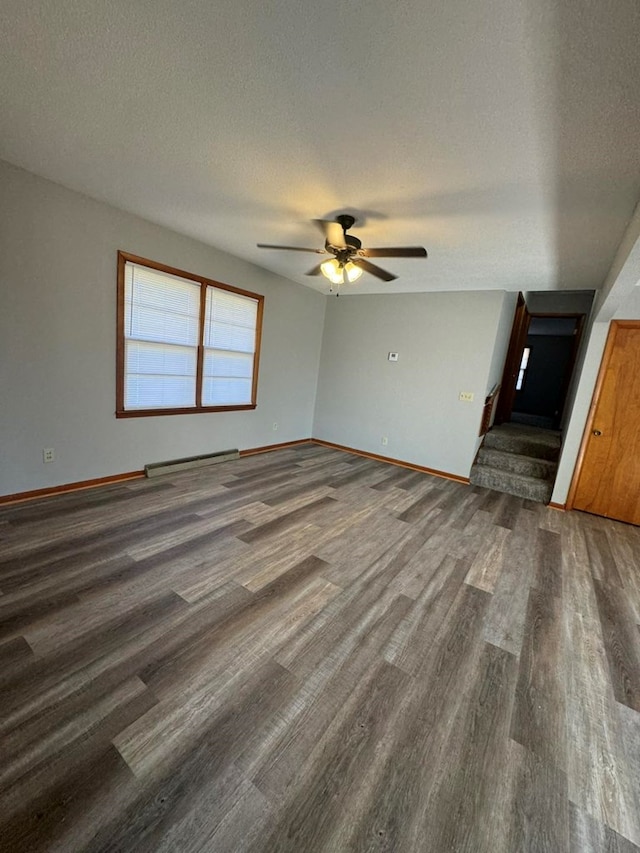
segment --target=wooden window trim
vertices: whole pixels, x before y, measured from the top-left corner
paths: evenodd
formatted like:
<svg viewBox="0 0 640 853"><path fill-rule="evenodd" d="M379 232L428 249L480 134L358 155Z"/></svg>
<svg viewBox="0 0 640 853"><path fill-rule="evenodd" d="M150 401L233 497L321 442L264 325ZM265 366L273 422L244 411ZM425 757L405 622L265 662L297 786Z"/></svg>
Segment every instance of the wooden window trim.
<svg viewBox="0 0 640 853"><path fill-rule="evenodd" d="M125 252L118 250L117 283L117 324L116 367L116 418L131 418L185 414L254 410L257 405L257 391L263 320L264 296L179 269ZM127 262L139 265L195 282L201 286L200 301L199 336L197 359L196 388L196 406L186 407L159 409L141 409L125 410L124 405L125 348L124 312L125 308L125 267ZM202 406L202 387L204 356L204 337L206 288L209 286L257 300L256 334L251 399L251 403L245 404L218 406Z"/></svg>

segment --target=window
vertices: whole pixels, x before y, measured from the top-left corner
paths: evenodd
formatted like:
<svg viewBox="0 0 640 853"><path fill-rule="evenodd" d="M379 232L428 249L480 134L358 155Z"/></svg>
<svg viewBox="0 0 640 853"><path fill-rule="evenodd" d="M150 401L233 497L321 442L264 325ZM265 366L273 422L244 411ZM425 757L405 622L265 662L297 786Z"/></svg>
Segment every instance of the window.
<svg viewBox="0 0 640 853"><path fill-rule="evenodd" d="M263 297L137 257L118 252L118 327L116 416L123 417L228 410L255 409L263 301Z"/></svg>
<svg viewBox="0 0 640 853"><path fill-rule="evenodd" d="M516 391L521 390L523 386L526 372L530 356L531 348L529 347L524 347L523 353L519 369L516 385Z"/></svg>

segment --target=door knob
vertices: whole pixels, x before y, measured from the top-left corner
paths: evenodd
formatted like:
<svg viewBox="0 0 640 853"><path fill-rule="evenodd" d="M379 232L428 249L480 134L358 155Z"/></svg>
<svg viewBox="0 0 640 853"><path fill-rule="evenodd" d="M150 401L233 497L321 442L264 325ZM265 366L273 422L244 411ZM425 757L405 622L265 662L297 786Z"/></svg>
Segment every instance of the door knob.
<svg viewBox="0 0 640 853"><path fill-rule="evenodd" d="M597 437L602 435L602 433L600 430L596 429L593 430L593 435Z"/></svg>

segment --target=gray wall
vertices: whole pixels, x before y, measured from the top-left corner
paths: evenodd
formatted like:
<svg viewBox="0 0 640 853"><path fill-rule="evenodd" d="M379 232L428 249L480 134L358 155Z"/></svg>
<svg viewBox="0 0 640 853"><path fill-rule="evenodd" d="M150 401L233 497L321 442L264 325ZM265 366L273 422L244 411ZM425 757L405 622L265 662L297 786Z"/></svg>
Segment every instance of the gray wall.
<svg viewBox="0 0 640 853"><path fill-rule="evenodd" d="M501 376L515 302L501 290L481 292L347 296L328 300L313 435L324 440L462 476L468 476L479 442L478 433L486 390ZM459 402L460 391L474 392L473 403ZM388 351L399 351L398 363L387 361ZM380 444L383 436L388 437L388 446Z"/></svg>
<svg viewBox="0 0 640 853"><path fill-rule="evenodd" d="M497 384L501 383L514 318L518 295L516 292L504 292L503 301L498 323L495 341L494 351L491 363L487 388L487 394ZM492 423L495 416L495 410L492 417Z"/></svg>
<svg viewBox="0 0 640 853"><path fill-rule="evenodd" d="M612 265L595 302L595 315L599 322L605 322L625 311L628 300L633 299L634 288L638 285L640 266L640 203L638 203L620 244Z"/></svg>
<svg viewBox="0 0 640 853"><path fill-rule="evenodd" d="M640 319L640 281L638 286L634 287L634 289L621 307L619 307L614 316L617 319L627 319L631 320Z"/></svg>
<svg viewBox="0 0 640 853"><path fill-rule="evenodd" d="M326 297L222 252L78 194L0 162L0 312L0 495L137 470L148 462L233 447L245 448L310 437L311 431ZM116 252L120 249L266 295L257 409L253 411L115 420ZM57 461L48 465L42 462L42 448L54 447Z"/></svg>

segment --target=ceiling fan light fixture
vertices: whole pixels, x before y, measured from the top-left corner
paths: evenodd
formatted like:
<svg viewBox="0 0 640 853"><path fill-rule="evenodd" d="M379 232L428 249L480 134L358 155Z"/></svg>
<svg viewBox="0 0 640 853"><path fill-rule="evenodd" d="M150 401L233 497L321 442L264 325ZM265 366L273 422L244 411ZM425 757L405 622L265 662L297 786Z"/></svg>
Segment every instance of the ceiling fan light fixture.
<svg viewBox="0 0 640 853"><path fill-rule="evenodd" d="M337 285L345 283L345 280L352 283L358 280L362 274L363 270L351 261L344 263L340 262L337 258L333 258L322 263L320 268L322 273L332 284Z"/></svg>
<svg viewBox="0 0 640 853"><path fill-rule="evenodd" d="M344 280L343 275L343 270L342 266L336 258L333 258L322 263L320 268L323 275L334 285L342 284Z"/></svg>
<svg viewBox="0 0 640 853"><path fill-rule="evenodd" d="M363 270L352 262L350 261L345 264L344 269L349 283L352 283L356 281L362 276Z"/></svg>

